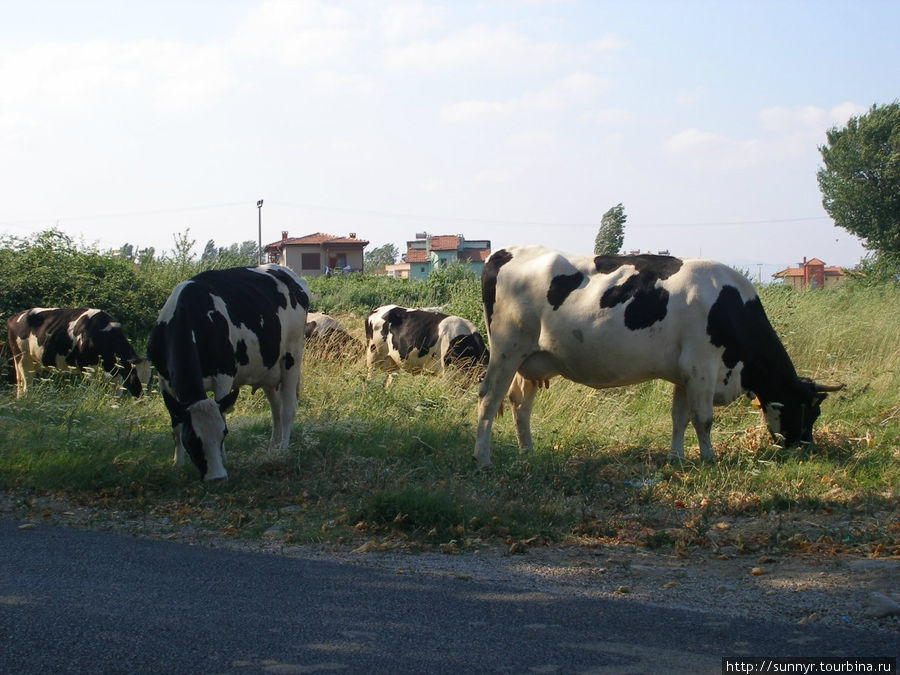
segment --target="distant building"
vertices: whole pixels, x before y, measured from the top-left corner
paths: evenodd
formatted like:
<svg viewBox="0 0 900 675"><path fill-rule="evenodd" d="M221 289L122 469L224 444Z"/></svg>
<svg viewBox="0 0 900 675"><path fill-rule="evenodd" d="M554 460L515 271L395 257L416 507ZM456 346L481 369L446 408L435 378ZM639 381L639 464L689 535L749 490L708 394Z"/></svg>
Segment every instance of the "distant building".
<svg viewBox="0 0 900 675"><path fill-rule="evenodd" d="M466 240L463 235L430 235L423 233L419 238L407 242L407 250L401 264L408 264L408 278L414 280L425 280L434 269L457 263L467 265L479 276L490 251L490 240ZM402 274L404 270L397 270L398 274Z"/></svg>
<svg viewBox="0 0 900 675"><path fill-rule="evenodd" d="M793 268L789 268L775 273L772 277L780 280L796 289L806 289L827 288L839 283L844 279L845 273L841 267L826 267L824 262L816 258L808 260L804 257L803 261Z"/></svg>
<svg viewBox="0 0 900 675"><path fill-rule="evenodd" d="M318 233L293 238L289 237L287 231L283 231L281 240L264 246L268 261L284 265L304 277L315 277L327 274L338 274L364 271L364 248L370 243L366 240L358 239L355 232L346 237L337 237L333 235Z"/></svg>
<svg viewBox="0 0 900 675"><path fill-rule="evenodd" d="M385 273L390 277L404 279L409 279L410 273L410 263L404 262L394 264L385 265Z"/></svg>

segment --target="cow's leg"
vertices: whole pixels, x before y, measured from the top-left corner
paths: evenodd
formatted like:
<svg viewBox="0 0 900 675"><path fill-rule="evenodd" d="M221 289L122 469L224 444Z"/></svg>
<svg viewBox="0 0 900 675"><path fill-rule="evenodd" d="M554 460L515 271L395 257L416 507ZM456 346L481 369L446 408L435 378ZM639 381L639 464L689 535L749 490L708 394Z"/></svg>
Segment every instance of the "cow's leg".
<svg viewBox="0 0 900 675"><path fill-rule="evenodd" d="M530 420L536 393L539 383L516 374L508 391L510 405L515 423L517 441L521 452L529 452L534 449L530 426Z"/></svg>
<svg viewBox="0 0 900 675"><path fill-rule="evenodd" d="M702 460L711 461L715 459L710 436L713 420L713 382L712 378L695 377L689 381L684 388L686 405L693 425L697 435ZM676 404L673 404L673 427L675 411ZM673 446L675 441L673 428Z"/></svg>
<svg viewBox="0 0 900 675"><path fill-rule="evenodd" d="M184 414L182 407L177 401L177 399L169 394L165 389L162 389L163 400L170 415L171 424L175 447L173 459L173 464L179 466L183 464L185 450L182 441L182 430Z"/></svg>
<svg viewBox="0 0 900 675"><path fill-rule="evenodd" d="M173 458L173 464L176 466L181 466L184 462L184 456L185 450L183 446L181 438L182 424L180 423L173 425L172 430L175 446Z"/></svg>
<svg viewBox="0 0 900 675"><path fill-rule="evenodd" d="M266 387L264 390L270 405L272 420L272 429L269 447L273 449L283 447L283 425L282 418L283 409L281 401L282 397L283 383L282 385L271 387Z"/></svg>
<svg viewBox="0 0 900 675"><path fill-rule="evenodd" d="M490 437L493 421L498 412L505 397L518 367L519 363L509 358L499 355L490 361L484 378L479 389L479 397L476 434L476 442L473 457L478 464L479 468L487 468L491 467L490 450Z"/></svg>
<svg viewBox="0 0 900 675"><path fill-rule="evenodd" d="M23 397L32 386L35 369L34 363L27 352L23 351L14 358L14 364L16 376L16 394L17 398Z"/></svg>
<svg viewBox="0 0 900 675"><path fill-rule="evenodd" d="M283 360L282 380L278 387L265 389L269 400L273 418L273 426L270 444L271 448L283 449L288 447L293 423L295 418L301 379L302 347L299 353Z"/></svg>
<svg viewBox="0 0 900 675"><path fill-rule="evenodd" d="M682 461L684 453L684 436L688 422L690 421L690 408L685 387L679 384L674 384L671 413L672 425L672 435L669 455L669 459Z"/></svg>

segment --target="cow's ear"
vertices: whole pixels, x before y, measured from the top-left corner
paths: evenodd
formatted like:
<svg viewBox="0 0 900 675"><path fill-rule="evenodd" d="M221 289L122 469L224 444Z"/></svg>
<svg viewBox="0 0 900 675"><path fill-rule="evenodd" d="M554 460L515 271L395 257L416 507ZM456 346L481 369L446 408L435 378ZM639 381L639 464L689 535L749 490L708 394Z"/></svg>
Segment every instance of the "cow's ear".
<svg viewBox="0 0 900 675"><path fill-rule="evenodd" d="M216 401L220 411L223 415L232 408L239 394L239 389L235 389Z"/></svg>

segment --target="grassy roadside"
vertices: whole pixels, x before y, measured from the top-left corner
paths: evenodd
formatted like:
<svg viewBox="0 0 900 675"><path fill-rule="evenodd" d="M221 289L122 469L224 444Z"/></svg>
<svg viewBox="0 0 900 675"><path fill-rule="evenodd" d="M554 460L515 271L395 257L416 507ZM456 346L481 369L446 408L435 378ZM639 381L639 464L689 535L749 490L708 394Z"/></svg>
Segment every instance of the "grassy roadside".
<svg viewBox="0 0 900 675"><path fill-rule="evenodd" d="M49 378L27 400L16 401L11 390L0 392L0 489L24 506L46 495L98 509L139 530L152 520L157 530L276 541L462 552L501 542L514 551L547 541L594 547L625 542L679 553L696 547L817 552L851 551L871 555L900 554L897 493L900 482L900 293L894 288L800 293L765 288L762 301L802 375L847 383L847 390L829 396L816 429L816 447L786 452L771 443L759 415L744 399L717 410L713 433L717 464L700 464L691 430L686 439L688 459L682 466L668 464L670 384L658 382L598 392L558 379L540 395L534 413L535 454L519 456L508 416L495 423L492 471L478 472L471 461L477 386L458 378L400 376L385 390L382 376L367 381L363 364L305 359L304 386L289 452L272 454L266 447L271 423L264 395L246 391L229 417L228 483L211 487L199 482L194 467L172 468L169 420L157 391L140 401L114 396L104 384ZM361 333L361 318L343 316L348 327Z"/></svg>

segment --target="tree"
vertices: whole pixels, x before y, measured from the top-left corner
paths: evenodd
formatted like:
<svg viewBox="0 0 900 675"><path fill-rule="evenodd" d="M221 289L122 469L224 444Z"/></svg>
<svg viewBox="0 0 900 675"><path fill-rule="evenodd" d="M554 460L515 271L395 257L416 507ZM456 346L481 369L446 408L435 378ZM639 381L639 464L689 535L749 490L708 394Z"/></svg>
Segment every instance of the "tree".
<svg viewBox="0 0 900 675"><path fill-rule="evenodd" d="M843 128L833 127L826 132L827 143L819 148L825 165L817 171L818 184L823 197L823 206L836 224L861 238L866 246L880 256L895 258L900 254L900 102L882 106L873 105L866 114L851 118Z"/></svg>
<svg viewBox="0 0 900 675"><path fill-rule="evenodd" d="M216 248L214 240L210 238L207 242L200 258L201 265L206 266L210 265L218 256L219 252Z"/></svg>
<svg viewBox="0 0 900 675"><path fill-rule="evenodd" d="M602 217L601 222L595 241L594 251L595 255L615 255L619 253L624 243L624 226L627 219L622 202L605 212Z"/></svg>
<svg viewBox="0 0 900 675"><path fill-rule="evenodd" d="M365 253L364 258L365 267L370 272L381 269L390 264L394 264L399 256L399 252L396 246L392 244L386 244Z"/></svg>

